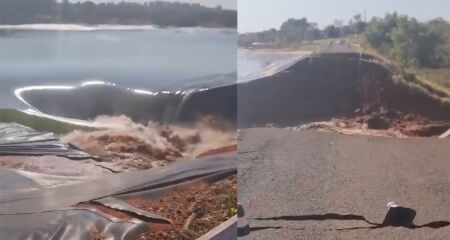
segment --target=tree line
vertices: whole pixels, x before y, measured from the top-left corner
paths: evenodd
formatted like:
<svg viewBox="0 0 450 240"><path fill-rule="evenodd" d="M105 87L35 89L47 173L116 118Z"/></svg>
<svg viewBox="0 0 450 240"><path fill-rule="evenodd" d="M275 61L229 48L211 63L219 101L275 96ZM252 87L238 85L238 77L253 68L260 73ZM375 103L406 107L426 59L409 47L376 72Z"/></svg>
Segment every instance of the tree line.
<svg viewBox="0 0 450 240"><path fill-rule="evenodd" d="M341 21L336 20L334 24L327 26L321 31L315 22L310 22L305 18L298 19L290 18L287 21L283 22L279 29L272 29L265 31L253 33L244 33L239 35L239 46L248 46L254 43L270 43L276 45L286 45L294 43L299 43L305 41L309 41L328 38L337 38L344 37L351 34L359 34L364 31L365 25L360 14L356 14L346 25Z"/></svg>
<svg viewBox="0 0 450 240"><path fill-rule="evenodd" d="M305 18L297 19L290 18L281 25L279 29L272 29L265 31L253 33L245 33L239 35L239 46L250 46L255 43L265 43L280 46L286 46L290 44L321 39L336 38L342 38L350 35L361 34L370 46L393 60L403 66L410 67L443 67L450 66L450 23L441 18L436 19L426 22L420 22L413 18L403 15L399 15L395 12L391 14L387 14L382 18L374 17L368 22L363 21L360 14L356 15L344 25L342 21L338 21L320 30L316 23L310 22Z"/></svg>
<svg viewBox="0 0 450 240"><path fill-rule="evenodd" d="M420 22L413 18L403 15L399 15L395 12L391 14L386 14L384 18L373 18L367 25L364 32L364 36L369 44L384 55L388 56L396 62L403 66L424 67L441 67L450 66L450 24L441 18L436 19L426 22Z"/></svg>
<svg viewBox="0 0 450 240"><path fill-rule="evenodd" d="M152 1L144 3L125 2L115 3L95 3L91 1L76 2L72 3L67 0L58 3L56 0L0 0L0 24L19 24L42 23L68 23L91 24L152 24L162 26L191 27L193 26L224 27L237 28L237 14L235 10L231 10L223 9L219 6L215 8L206 7L199 4L193 4L174 2Z"/></svg>

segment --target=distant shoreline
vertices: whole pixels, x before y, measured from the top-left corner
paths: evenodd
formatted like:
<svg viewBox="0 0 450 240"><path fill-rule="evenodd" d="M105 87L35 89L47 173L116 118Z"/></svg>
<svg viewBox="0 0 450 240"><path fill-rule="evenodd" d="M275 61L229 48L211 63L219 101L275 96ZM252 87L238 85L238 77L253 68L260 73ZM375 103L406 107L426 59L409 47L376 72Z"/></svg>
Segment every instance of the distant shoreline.
<svg viewBox="0 0 450 240"><path fill-rule="evenodd" d="M173 2L167 2L155 1L143 3L128 2L124 1L117 3L95 3L91 1L82 2L58 1L54 0L38 1L30 8L27 0L2 0L0 3L0 24L34 24L38 23L59 24L100 24L141 25L154 25L167 27L171 26L178 27L200 27L211 28L224 27L237 28L237 11L223 9L219 6L214 8L203 6L199 4L193 4Z"/></svg>

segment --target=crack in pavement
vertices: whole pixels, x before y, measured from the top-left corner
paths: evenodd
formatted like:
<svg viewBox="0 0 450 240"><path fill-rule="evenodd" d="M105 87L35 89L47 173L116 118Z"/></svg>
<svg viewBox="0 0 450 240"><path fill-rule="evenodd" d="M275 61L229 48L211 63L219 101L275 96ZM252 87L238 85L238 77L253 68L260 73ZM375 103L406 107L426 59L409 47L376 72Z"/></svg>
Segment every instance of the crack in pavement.
<svg viewBox="0 0 450 240"><path fill-rule="evenodd" d="M285 227L275 226L267 226L265 227L250 227L249 229L251 232L263 230L268 229L281 229Z"/></svg>
<svg viewBox="0 0 450 240"><path fill-rule="evenodd" d="M301 221L306 221L311 220L315 221L336 220L356 220L363 221L374 226L366 227L338 228L339 229L326 229L329 230L335 230L342 231L346 230L369 229L374 229L388 227L404 227L409 229L428 228L436 229L444 227L450 226L450 221L435 221L421 225L410 224L398 225L394 225L387 223L375 223L368 220L362 215L346 214L342 214L328 213L329 214L315 215L293 215L289 216L267 217L249 218L249 220L260 220L258 221L267 220L272 220ZM266 226L264 227L250 227L250 231L255 231L267 229L274 229L289 228L291 227L273 226ZM302 230L301 228L296 230Z"/></svg>
<svg viewBox="0 0 450 240"><path fill-rule="evenodd" d="M251 151L246 151L238 152L238 154L245 154L252 153L261 152L261 150L249 150Z"/></svg>
<svg viewBox="0 0 450 240"><path fill-rule="evenodd" d="M309 215L301 215L281 216L275 217L255 218L251 218L249 219L258 220L278 220L297 221L301 221L314 220L318 221L329 220L360 220L372 225L377 225L379 224L368 221L365 217L360 215L346 214L345 215L332 213L327 213L329 214L317 215L319 214Z"/></svg>
<svg viewBox="0 0 450 240"><path fill-rule="evenodd" d="M410 229L412 229L425 228L423 227L435 229L444 227L449 226L450 226L450 222L448 221L434 221L429 223L421 225L403 226L398 226L400 227L404 227ZM367 229L374 229L388 227L398 227L384 224L377 224L379 225L368 227L360 227L344 228L336 229L334 230L343 231L348 230Z"/></svg>
<svg viewBox="0 0 450 240"><path fill-rule="evenodd" d="M251 227L249 228L250 232L261 231L259 230L274 229L281 229L298 230L305 230L305 228L296 228L290 227L274 226L263 226L259 227Z"/></svg>

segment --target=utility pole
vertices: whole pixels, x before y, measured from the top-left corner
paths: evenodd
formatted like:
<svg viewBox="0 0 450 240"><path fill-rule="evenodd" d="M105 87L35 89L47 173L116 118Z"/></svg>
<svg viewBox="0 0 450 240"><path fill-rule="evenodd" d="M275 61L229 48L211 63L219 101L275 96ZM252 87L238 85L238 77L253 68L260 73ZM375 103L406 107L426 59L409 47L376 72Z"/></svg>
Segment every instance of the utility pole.
<svg viewBox="0 0 450 240"><path fill-rule="evenodd" d="M361 32L358 37L359 38L359 42L358 46L359 54L360 55L358 64L360 65L361 64L363 49L363 45L362 41L363 35L365 33ZM363 24L365 30L366 24L366 9L364 9L364 17ZM365 45L364 47L364 52L365 50Z"/></svg>
<svg viewBox="0 0 450 240"><path fill-rule="evenodd" d="M367 16L366 11L366 7L364 10L364 29L365 29L367 25L366 16ZM360 44L359 42L360 48L362 47L362 37L363 33L362 32L359 38L360 38ZM364 45L364 49L365 51L365 47ZM360 49L360 54L361 52L361 51Z"/></svg>
<svg viewBox="0 0 450 240"><path fill-rule="evenodd" d="M366 23L366 9L364 9L364 23Z"/></svg>

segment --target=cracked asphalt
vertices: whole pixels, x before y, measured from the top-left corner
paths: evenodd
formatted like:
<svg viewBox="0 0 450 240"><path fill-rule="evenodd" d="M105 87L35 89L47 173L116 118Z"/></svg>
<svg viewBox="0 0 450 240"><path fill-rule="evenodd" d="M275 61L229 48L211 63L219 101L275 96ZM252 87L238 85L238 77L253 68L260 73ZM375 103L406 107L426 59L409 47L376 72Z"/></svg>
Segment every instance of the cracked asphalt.
<svg viewBox="0 0 450 240"><path fill-rule="evenodd" d="M268 128L241 129L239 138L238 195L239 202L243 205L252 230L250 234L239 239L422 239L450 239L450 187L449 183L450 167L450 139L424 138L399 139L382 137L346 135L318 132L299 132L286 129ZM403 227L383 227L373 228L373 223L377 224L381 223L388 210L386 204L391 200L403 206L411 208L417 212L414 222L418 226L431 223L436 228L426 227L411 229ZM341 217L346 215L351 215L356 217Z"/></svg>

